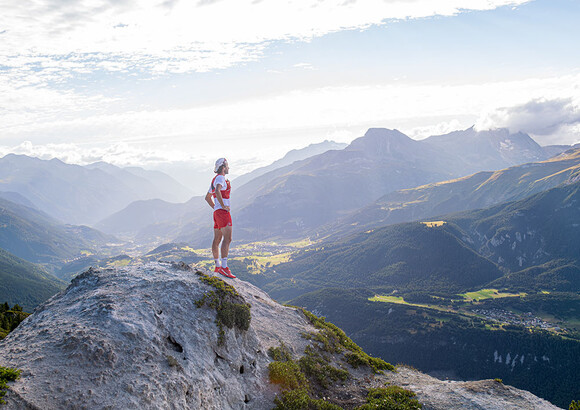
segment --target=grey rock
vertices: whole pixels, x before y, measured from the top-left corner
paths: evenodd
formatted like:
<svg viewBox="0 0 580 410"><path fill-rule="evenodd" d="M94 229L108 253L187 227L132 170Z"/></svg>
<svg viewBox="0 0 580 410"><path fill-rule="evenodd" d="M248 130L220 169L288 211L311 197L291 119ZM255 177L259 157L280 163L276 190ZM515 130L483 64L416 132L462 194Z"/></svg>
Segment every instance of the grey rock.
<svg viewBox="0 0 580 410"><path fill-rule="evenodd" d="M214 289L203 282L186 264L152 263L115 269L97 270L91 269L75 278L68 288L42 305L0 344L0 365L22 369L21 379L9 385L6 409L271 409L279 389L268 381L268 349L284 343L297 358L310 342L302 337L303 332L317 332L300 310L280 305L255 286L239 280L225 279L251 307L251 322L248 331L225 328L225 343L219 344L215 310L206 306L197 308L195 302ZM430 409L467 408L556 408L529 393L491 381L473 382L445 382L401 366L397 372L374 376L368 369L349 369L352 376L347 382L334 388L334 392L350 399L342 403L349 409L361 404L368 388L392 383L414 390L425 407Z"/></svg>

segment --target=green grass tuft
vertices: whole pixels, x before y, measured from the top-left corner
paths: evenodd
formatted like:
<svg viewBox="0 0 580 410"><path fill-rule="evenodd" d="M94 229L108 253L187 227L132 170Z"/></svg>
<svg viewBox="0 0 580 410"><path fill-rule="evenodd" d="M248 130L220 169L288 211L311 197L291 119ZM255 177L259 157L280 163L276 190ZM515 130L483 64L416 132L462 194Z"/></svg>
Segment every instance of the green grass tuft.
<svg viewBox="0 0 580 410"><path fill-rule="evenodd" d="M318 352L311 346L307 346L304 356L299 359L300 369L309 377L313 379L325 389L329 388L330 382L343 381L347 380L349 376L349 372L343 369L339 369L329 364L329 360Z"/></svg>
<svg viewBox="0 0 580 410"><path fill-rule="evenodd" d="M21 371L17 369L9 368L0 366L0 404L4 404L5 402L3 399L7 391L9 386L8 386L7 382L17 380L20 376Z"/></svg>
<svg viewBox="0 0 580 410"><path fill-rule="evenodd" d="M218 328L218 344L222 345L225 341L225 333L224 326L230 329L234 327L240 330L245 331L249 329L251 318L250 305L246 303L233 286L229 285L219 278L207 275L200 271L196 272L202 282L213 287L215 290L207 293L200 299L195 302L198 308L205 306L215 309L217 313L216 320L216 324Z"/></svg>
<svg viewBox="0 0 580 410"><path fill-rule="evenodd" d="M280 347L271 347L268 349L268 353L269 357L273 359L275 361L279 361L283 362L292 360L292 357L290 352L286 345L282 342L281 343Z"/></svg>
<svg viewBox="0 0 580 410"><path fill-rule="evenodd" d="M282 393L282 398L276 398L275 401L276 406L273 410L302 410L306 409L319 410L342 410L341 407L321 399L312 399L308 394L307 389L295 389L297 390L286 391Z"/></svg>

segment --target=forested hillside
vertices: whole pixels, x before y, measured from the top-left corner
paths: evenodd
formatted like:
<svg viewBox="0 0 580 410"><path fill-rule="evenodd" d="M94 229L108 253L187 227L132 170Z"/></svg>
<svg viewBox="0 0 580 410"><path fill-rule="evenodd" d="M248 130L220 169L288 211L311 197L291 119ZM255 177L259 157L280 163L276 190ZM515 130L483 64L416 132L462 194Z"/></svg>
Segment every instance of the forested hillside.
<svg viewBox="0 0 580 410"><path fill-rule="evenodd" d="M61 290L65 288L66 284L62 281L51 275L38 266L17 257L0 248L0 300L6 301L9 305L19 304L26 311L31 311L39 304L43 302Z"/></svg>
<svg viewBox="0 0 580 410"><path fill-rule="evenodd" d="M50 265L59 265L66 259L77 257L84 251L94 252L103 247L110 241L115 241L115 238L85 226L64 225L42 212L38 210L0 198L0 248L28 261Z"/></svg>
<svg viewBox="0 0 580 410"><path fill-rule="evenodd" d="M347 288L358 287L380 288L399 291L426 290L445 293L462 291L483 285L502 276L501 272L495 264L478 254L463 243L460 234L451 223L441 227L432 227L419 223L408 224L390 226L359 234L335 243L328 243L296 253L290 262L276 266L276 273L271 282L262 287L274 296L282 300L286 300L312 290L335 286Z"/></svg>

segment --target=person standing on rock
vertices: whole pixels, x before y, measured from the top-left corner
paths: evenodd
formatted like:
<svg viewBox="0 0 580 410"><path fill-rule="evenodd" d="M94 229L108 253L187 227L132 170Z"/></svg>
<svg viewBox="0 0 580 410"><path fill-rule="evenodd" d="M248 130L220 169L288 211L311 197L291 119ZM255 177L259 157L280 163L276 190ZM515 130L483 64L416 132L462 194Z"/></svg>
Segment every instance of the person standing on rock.
<svg viewBox="0 0 580 410"><path fill-rule="evenodd" d="M212 252L215 262L215 271L229 278L235 278L227 265L227 260L230 244L232 240L232 221L230 213L230 194L231 188L230 181L225 177L229 172L229 164L225 158L219 158L215 164L214 171L217 175L212 180L207 194L205 198L206 202L214 209L213 215L214 225L214 238L212 244ZM221 243L221 261L220 258L220 241Z"/></svg>

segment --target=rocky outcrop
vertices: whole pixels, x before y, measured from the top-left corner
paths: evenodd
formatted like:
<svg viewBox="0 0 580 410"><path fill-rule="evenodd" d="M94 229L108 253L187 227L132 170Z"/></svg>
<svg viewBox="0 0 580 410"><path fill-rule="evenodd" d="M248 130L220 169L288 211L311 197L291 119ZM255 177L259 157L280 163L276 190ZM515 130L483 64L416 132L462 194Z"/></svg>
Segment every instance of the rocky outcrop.
<svg viewBox="0 0 580 410"><path fill-rule="evenodd" d="M0 344L0 365L22 369L21 378L12 384L6 398L8 409L266 409L274 407L274 399L280 390L268 379L269 348L284 345L298 358L312 341L302 336L318 332L301 310L280 305L259 289L243 281L226 279L235 289L234 301L250 305L251 319L248 327L224 326L221 338L215 308L199 302L217 289L186 265L156 262L143 265L114 269L90 270L75 278L68 288L41 306ZM350 378L329 388L328 399L349 409L362 404L368 388L393 384L414 390L425 408L444 409L457 407L472 408L555 408L530 393L491 381L471 382L444 382L405 367L376 376L369 368L349 369Z"/></svg>

